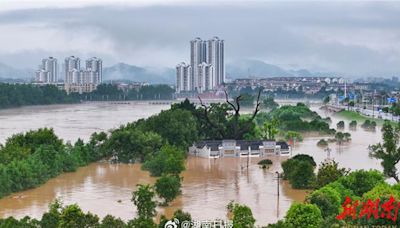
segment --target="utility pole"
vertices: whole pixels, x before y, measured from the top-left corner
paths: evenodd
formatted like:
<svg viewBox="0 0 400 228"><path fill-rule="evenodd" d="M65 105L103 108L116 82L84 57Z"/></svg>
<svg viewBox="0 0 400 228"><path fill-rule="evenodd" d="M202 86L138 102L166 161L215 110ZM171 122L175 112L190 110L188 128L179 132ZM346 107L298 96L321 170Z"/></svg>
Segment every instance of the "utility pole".
<svg viewBox="0 0 400 228"><path fill-rule="evenodd" d="M372 99L372 112L373 110L372 114L373 112L372 117L375 118L374 114L374 110L375 106L374 108L375 99L375 95L376 91L375 89Z"/></svg>
<svg viewBox="0 0 400 228"><path fill-rule="evenodd" d="M247 159L247 171L249 168L249 162L250 158L249 160L251 150L251 146L249 146L249 149Z"/></svg>
<svg viewBox="0 0 400 228"><path fill-rule="evenodd" d="M329 161L330 161L330 154L331 150L328 146L325 150L327 152L327 156L326 160Z"/></svg>
<svg viewBox="0 0 400 228"><path fill-rule="evenodd" d="M280 185L279 187L280 183L280 177L281 179L280 174L277 170L275 173L277 174L277 196L279 201L280 191L279 192L280 189Z"/></svg>

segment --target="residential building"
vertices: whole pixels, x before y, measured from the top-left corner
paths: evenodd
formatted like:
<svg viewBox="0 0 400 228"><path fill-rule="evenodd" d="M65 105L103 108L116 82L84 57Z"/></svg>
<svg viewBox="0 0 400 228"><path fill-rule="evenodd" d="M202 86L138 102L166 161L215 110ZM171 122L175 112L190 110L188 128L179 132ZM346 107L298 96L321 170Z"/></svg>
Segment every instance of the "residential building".
<svg viewBox="0 0 400 228"><path fill-rule="evenodd" d="M214 87L215 89L216 83L215 76L216 78L214 67L213 65L202 62L204 63L199 64L198 67L198 79L199 81L198 86L199 84L198 91L200 93L202 93L209 90L213 90Z"/></svg>
<svg viewBox="0 0 400 228"><path fill-rule="evenodd" d="M206 62L207 57L206 52L206 41L202 40L198 37L191 41L190 42L190 62L192 67L191 80L191 90L196 91L198 91L197 90L199 86L198 65L204 62Z"/></svg>
<svg viewBox="0 0 400 228"><path fill-rule="evenodd" d="M192 69L191 65L187 65L186 63L182 62L176 66L176 73L177 81L176 92L179 93L182 91L189 91L191 90L192 78Z"/></svg>
<svg viewBox="0 0 400 228"><path fill-rule="evenodd" d="M86 60L86 71L90 72L91 77L90 81L95 84L101 84L103 80L102 64L102 60L96 57L89 58L91 59Z"/></svg>
<svg viewBox="0 0 400 228"><path fill-rule="evenodd" d="M48 83L49 81L49 71L47 71L43 69L40 69L35 72L35 82L38 83Z"/></svg>
<svg viewBox="0 0 400 228"><path fill-rule="evenodd" d="M215 36L212 40L205 41L198 37L190 41L190 65L181 63L176 66L177 74L176 89L177 93L190 93L194 94L212 90L214 91L225 82L224 48L224 41ZM189 76L189 78L184 82L184 77ZM185 71L190 67L190 73Z"/></svg>
<svg viewBox="0 0 400 228"><path fill-rule="evenodd" d="M224 40L221 40L217 37L212 38L214 39L208 40L207 51L207 63L212 64L210 65L214 66L215 72L215 80L214 84L217 86L222 85L225 81L225 75L224 54Z"/></svg>
<svg viewBox="0 0 400 228"><path fill-rule="evenodd" d="M35 73L35 81L36 83L47 84L56 84L58 81L58 68L57 59L53 57L47 57L49 58L42 59L42 63L39 67L39 68Z"/></svg>
<svg viewBox="0 0 400 228"><path fill-rule="evenodd" d="M73 82L68 80L72 79L69 77L69 72L74 70L75 69L79 71L80 69L80 59L79 57L71 56L66 58L65 59L64 66L65 78L64 82L67 84L68 84L72 83Z"/></svg>
<svg viewBox="0 0 400 228"><path fill-rule="evenodd" d="M91 92L96 89L98 84L102 83L102 60L96 57L93 57L87 60L86 61L86 69L80 69L80 59L74 56L70 56L65 59L65 65L64 63L65 71L65 85L64 87L67 93L76 92L82 93Z"/></svg>

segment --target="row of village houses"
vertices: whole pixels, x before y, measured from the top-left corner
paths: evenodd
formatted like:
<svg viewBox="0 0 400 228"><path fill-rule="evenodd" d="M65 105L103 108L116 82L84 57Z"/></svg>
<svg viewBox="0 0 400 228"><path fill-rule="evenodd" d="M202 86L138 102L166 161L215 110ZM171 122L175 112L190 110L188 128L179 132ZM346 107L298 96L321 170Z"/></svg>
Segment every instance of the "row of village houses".
<svg viewBox="0 0 400 228"><path fill-rule="evenodd" d="M251 156L252 157L263 157L271 155L280 156L289 156L291 152L291 147L285 142L277 142L273 140L211 140L209 141L201 141L194 144L189 148L189 154L195 156L208 158L231 157Z"/></svg>

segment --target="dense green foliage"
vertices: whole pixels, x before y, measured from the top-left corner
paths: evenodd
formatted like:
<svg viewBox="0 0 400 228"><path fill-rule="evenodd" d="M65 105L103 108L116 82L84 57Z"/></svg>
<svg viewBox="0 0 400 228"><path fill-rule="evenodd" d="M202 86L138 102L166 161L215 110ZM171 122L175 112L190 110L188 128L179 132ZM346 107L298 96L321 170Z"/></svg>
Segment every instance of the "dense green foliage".
<svg viewBox="0 0 400 228"><path fill-rule="evenodd" d="M344 142L349 142L351 139L351 134L347 132L343 133L344 132L336 132L335 136L335 140L338 144L342 144Z"/></svg>
<svg viewBox="0 0 400 228"><path fill-rule="evenodd" d="M318 171L317 177L315 185L316 189L306 197L306 202L301 204L294 203L286 214L285 219L281 220L274 224L269 224L268 228L305 227L342 227L346 225L385 225L392 224L386 219L379 218L367 220L365 217L354 220L350 217L344 220L338 220L336 217L343 211L342 205L347 196L354 200L359 200L364 203L369 199L373 200L380 199L382 203L388 200L392 195L396 200L400 200L400 185L389 185L385 183L383 174L375 170L358 170L351 172L343 168L339 168L337 163L333 161L322 163ZM303 162L309 160L306 155L301 157ZM288 168L283 165L284 171L288 171ZM293 171L289 169L289 175Z"/></svg>
<svg viewBox="0 0 400 228"><path fill-rule="evenodd" d="M0 83L0 109L3 108L17 107L27 105L41 105L56 104L75 103L80 101L79 96L73 95L67 95L65 91L60 91L57 87L53 85L37 86L29 84L6 84Z"/></svg>
<svg viewBox="0 0 400 228"><path fill-rule="evenodd" d="M344 129L345 125L344 121L339 121L336 126L337 126L338 129Z"/></svg>
<svg viewBox="0 0 400 228"><path fill-rule="evenodd" d="M185 168L184 164L185 158L184 152L176 147L167 145L165 145L151 158L146 161L143 165L142 168L150 172L152 176L160 176L166 174L179 175Z"/></svg>
<svg viewBox="0 0 400 228"><path fill-rule="evenodd" d="M307 197L307 201L312 204L314 204L321 210L322 216L322 217L326 218L333 215L337 215L339 213L339 209L341 205L341 198L339 193L332 188L327 186L313 192L309 195Z"/></svg>
<svg viewBox="0 0 400 228"><path fill-rule="evenodd" d="M75 204L64 206L58 201L53 202L49 207L49 210L42 215L41 219L38 220L25 217L19 220L12 217L0 219L0 227L9 228L86 228L155 228L157 227L164 228L165 224L168 220L162 215L158 226L154 221L156 203L154 200L154 193L150 186L143 185L139 185L138 190L133 193L134 197L134 202L138 210L137 217L126 222L111 215L106 215L101 221L98 216L88 212L87 213L83 212L79 206ZM191 215L180 210L176 210L173 217L181 221L191 221Z"/></svg>
<svg viewBox="0 0 400 228"><path fill-rule="evenodd" d="M377 125L375 121L371 121L367 119L361 126L363 129L368 130L374 130L376 129L376 125Z"/></svg>
<svg viewBox="0 0 400 228"><path fill-rule="evenodd" d="M65 144L54 134L53 130L44 128L34 131L30 131L24 134L17 134L8 139L5 144L0 146L0 198L10 193L35 187L41 184L63 172L75 171L78 167L83 166L98 159L101 155L102 151L97 144L100 137L92 137L92 139L88 144L84 144L80 139L73 145Z"/></svg>
<svg viewBox="0 0 400 228"><path fill-rule="evenodd" d="M300 228L319 228L322 223L322 217L320 209L315 205L314 204L294 203L289 209L285 217L285 223L287 227Z"/></svg>
<svg viewBox="0 0 400 228"><path fill-rule="evenodd" d="M322 133L331 134L336 130L329 128L329 124L327 120L321 118L317 113L310 110L307 106L302 103L298 103L296 106L292 106L288 105L282 106L268 113L261 113L257 116L256 120L259 125L263 125L265 121L279 120L279 124L278 129L282 131L292 131L301 132L314 131Z"/></svg>
<svg viewBox="0 0 400 228"><path fill-rule="evenodd" d="M136 205L137 209L137 214L139 218L150 219L152 219L156 214L156 209L155 211L157 204L155 200L154 201L155 193L153 187L149 185L140 185L139 183L137 190L132 193L132 202Z"/></svg>
<svg viewBox="0 0 400 228"><path fill-rule="evenodd" d="M110 84L100 84L94 92L80 94L74 93L68 94L63 90L58 89L55 85L45 85L21 84L10 84L0 83L0 109L30 105L41 105L58 104L77 103L83 100L100 101L111 100L109 101L126 100L168 100L173 99L174 89L167 85L150 85L142 86L137 89L130 89L126 91L119 89L116 85Z"/></svg>
<svg viewBox="0 0 400 228"><path fill-rule="evenodd" d="M268 168L274 163L269 159L262 159L264 160L260 160L257 164L259 165L264 169Z"/></svg>
<svg viewBox="0 0 400 228"><path fill-rule="evenodd" d="M122 127L114 131L113 131L106 143L107 149L113 154L117 155L119 161L124 162L145 161L147 157L159 150L162 146L163 140L161 136L153 132L145 132L135 128L128 128Z"/></svg>
<svg viewBox="0 0 400 228"><path fill-rule="evenodd" d="M253 228L256 220L254 218L251 209L245 205L235 204L233 208L233 227L238 228Z"/></svg>
<svg viewBox="0 0 400 228"><path fill-rule="evenodd" d="M279 104L276 102L275 102L273 97L269 96L270 97L265 98L262 103L262 107L269 110L273 110L279 107Z"/></svg>
<svg viewBox="0 0 400 228"><path fill-rule="evenodd" d="M328 146L328 141L324 139L322 139L317 142L317 146L322 147L324 147Z"/></svg>
<svg viewBox="0 0 400 228"><path fill-rule="evenodd" d="M83 94L82 97L88 100L148 100L168 100L173 99L174 89L167 85L147 85L136 88L129 89L125 91L120 89L116 85L110 84L102 84L97 87L97 90L91 93Z"/></svg>
<svg viewBox="0 0 400 228"><path fill-rule="evenodd" d="M137 128L143 131L148 132L154 132L158 134L168 143L176 146L183 149L187 149L193 142L197 141L199 137L199 133L197 129L197 124L195 118L190 111L179 109L172 109L170 110L162 111L157 115L152 116L145 120L139 120L137 123L133 124L133 128Z"/></svg>
<svg viewBox="0 0 400 228"><path fill-rule="evenodd" d="M370 156L374 157L374 158L382 160L381 165L383 169L384 174L388 177L394 178L398 182L400 181L398 175L396 166L400 160L400 149L399 145L400 133L400 125L398 125L394 128L389 121L385 121L382 128L382 132L383 144L379 143L370 147Z"/></svg>
<svg viewBox="0 0 400 228"><path fill-rule="evenodd" d="M316 164L312 157L307 155L301 154L293 157L285 161L281 164L283 171L283 178L288 179L293 188L300 189L304 189L311 188L315 182L315 178L314 169Z"/></svg>
<svg viewBox="0 0 400 228"><path fill-rule="evenodd" d="M355 130L357 127L357 121L356 120L352 120L349 124L349 128L353 130Z"/></svg>
<svg viewBox="0 0 400 228"><path fill-rule="evenodd" d="M241 105L245 107L253 107L254 105L255 97L256 96L252 95L245 93L246 94L241 94Z"/></svg>
<svg viewBox="0 0 400 228"><path fill-rule="evenodd" d="M349 171L348 169L338 167L338 163L334 161L325 161L327 162L322 162L320 166L319 167L316 179L316 188L320 188L324 186L337 180L343 176L347 175Z"/></svg>
<svg viewBox="0 0 400 228"><path fill-rule="evenodd" d="M262 160L261 160L256 164L261 165L271 165L274 163L269 159L264 159Z"/></svg>
<svg viewBox="0 0 400 228"><path fill-rule="evenodd" d="M302 136L299 132L293 131L287 131L284 138L285 138L286 141L293 142L299 142L303 141L303 137Z"/></svg>
<svg viewBox="0 0 400 228"><path fill-rule="evenodd" d="M275 140L275 137L278 132L278 121L275 119L273 119L269 121L265 121L262 127L261 128L261 134L263 139L268 140Z"/></svg>
<svg viewBox="0 0 400 228"><path fill-rule="evenodd" d="M232 103L213 103L208 106L204 105L196 108L195 105L186 100L180 104L176 104L171 107L172 110L179 109L183 109L191 112L196 121L199 138L204 139L253 139L257 138L256 125L252 116L246 114L242 116L239 111L235 110L239 106ZM234 99L237 101L241 104L241 99Z"/></svg>
<svg viewBox="0 0 400 228"><path fill-rule="evenodd" d="M352 191L356 196L360 196L360 197L365 193L369 191L377 185L383 183L384 183L384 179L383 175L379 171L373 170L368 171L362 170L359 170L352 172L348 175L339 179L338 182L341 184L346 188Z"/></svg>

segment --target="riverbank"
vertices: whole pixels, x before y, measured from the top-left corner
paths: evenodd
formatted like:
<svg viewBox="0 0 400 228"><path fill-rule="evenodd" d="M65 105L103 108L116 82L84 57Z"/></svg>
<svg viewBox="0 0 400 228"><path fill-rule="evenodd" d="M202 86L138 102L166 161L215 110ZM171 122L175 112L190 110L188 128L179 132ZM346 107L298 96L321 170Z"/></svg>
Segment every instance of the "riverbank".
<svg viewBox="0 0 400 228"><path fill-rule="evenodd" d="M355 111L352 111L344 110L333 114L336 116L340 118L343 118L351 121L354 120L361 124L365 121L367 120L374 121L379 125L383 125L383 124L385 120L378 118L374 118L363 115ZM388 120L393 124L397 124L397 122Z"/></svg>

